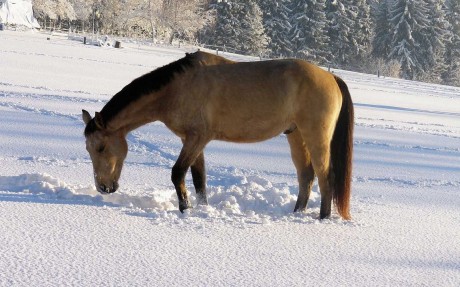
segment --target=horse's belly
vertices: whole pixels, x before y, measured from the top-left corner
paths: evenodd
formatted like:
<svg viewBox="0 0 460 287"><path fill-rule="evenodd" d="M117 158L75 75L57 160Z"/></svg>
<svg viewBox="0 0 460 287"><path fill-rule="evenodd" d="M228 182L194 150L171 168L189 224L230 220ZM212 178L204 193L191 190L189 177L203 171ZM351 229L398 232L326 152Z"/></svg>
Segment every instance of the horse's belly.
<svg viewBox="0 0 460 287"><path fill-rule="evenodd" d="M240 123L236 122L230 123L226 125L220 125L220 127L216 129L215 134L216 134L215 139L220 140L232 142L249 143L258 142L270 139L289 129L290 124L284 123L269 123L257 122L253 121L251 122Z"/></svg>
<svg viewBox="0 0 460 287"><path fill-rule="evenodd" d="M208 121L217 135L217 139L235 142L257 142L273 138L289 128L293 121L294 110L296 98L283 81L276 88L271 85L257 85L251 89L248 88L249 84L243 81L238 85L234 85L222 91L218 90L210 94L211 95L206 102L205 114Z"/></svg>

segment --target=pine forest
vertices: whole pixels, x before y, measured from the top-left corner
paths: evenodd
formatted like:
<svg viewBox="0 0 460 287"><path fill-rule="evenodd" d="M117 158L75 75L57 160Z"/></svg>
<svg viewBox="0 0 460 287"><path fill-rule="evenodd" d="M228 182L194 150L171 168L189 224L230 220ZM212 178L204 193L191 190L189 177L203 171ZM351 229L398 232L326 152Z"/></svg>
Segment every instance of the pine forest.
<svg viewBox="0 0 460 287"><path fill-rule="evenodd" d="M125 37L143 38L151 41L172 43L179 40L205 47L267 58L281 58L292 57L304 59L320 65L369 73L379 73L383 75L442 84L460 86L460 0L179 0L33 0L34 14L44 28L63 24L74 30Z"/></svg>

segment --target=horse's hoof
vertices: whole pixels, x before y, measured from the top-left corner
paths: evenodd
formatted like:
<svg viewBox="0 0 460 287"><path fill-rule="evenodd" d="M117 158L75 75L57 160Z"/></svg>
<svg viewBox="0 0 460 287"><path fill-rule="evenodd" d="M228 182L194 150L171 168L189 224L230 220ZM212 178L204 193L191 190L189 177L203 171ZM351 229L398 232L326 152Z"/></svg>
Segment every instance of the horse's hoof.
<svg viewBox="0 0 460 287"><path fill-rule="evenodd" d="M200 194L197 194L196 198L196 202L198 206L203 205L208 205L208 202L207 197L204 193L204 195Z"/></svg>
<svg viewBox="0 0 460 287"><path fill-rule="evenodd" d="M307 208L295 208L293 212L296 213L302 213L306 212Z"/></svg>
<svg viewBox="0 0 460 287"><path fill-rule="evenodd" d="M325 214L321 213L320 214L320 220L327 219L330 217L331 213L323 213Z"/></svg>
<svg viewBox="0 0 460 287"><path fill-rule="evenodd" d="M180 207L179 209L181 213L184 213L184 211L192 207L188 206L185 206L187 207Z"/></svg>
<svg viewBox="0 0 460 287"><path fill-rule="evenodd" d="M188 201L187 202L181 203L179 203L179 209L181 213L184 213L185 210L191 208L191 206Z"/></svg>

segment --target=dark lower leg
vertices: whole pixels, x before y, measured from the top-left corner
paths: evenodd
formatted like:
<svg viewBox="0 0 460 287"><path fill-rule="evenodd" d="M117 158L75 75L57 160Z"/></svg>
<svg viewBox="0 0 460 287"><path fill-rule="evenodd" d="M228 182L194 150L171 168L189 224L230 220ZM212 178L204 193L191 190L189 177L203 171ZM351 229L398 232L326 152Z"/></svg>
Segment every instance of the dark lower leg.
<svg viewBox="0 0 460 287"><path fill-rule="evenodd" d="M196 192L197 204L200 205L206 205L208 204L206 192L206 179L205 164L204 157L203 153L200 153L200 154L195 161L191 167L191 170L193 182Z"/></svg>
<svg viewBox="0 0 460 287"><path fill-rule="evenodd" d="M199 170L201 161L203 168L202 173L204 173L204 157L200 160L198 159L202 153L205 146L208 141L203 139L200 135L194 133L190 133L183 141L183 146L180 154L174 166L173 166L171 179L175 187L178 198L180 211L182 212L186 209L191 207L190 202L188 198L187 191L185 185L185 176L188 169L191 165L195 165L195 161ZM196 177L196 181L200 189L203 189L203 180L199 180ZM195 176L194 178L194 185L195 183ZM196 173L196 171L191 171Z"/></svg>
<svg viewBox="0 0 460 287"><path fill-rule="evenodd" d="M331 213L332 199L332 192L333 192L329 183L325 178L320 185L321 197L320 218L321 219L327 218L330 217Z"/></svg>
<svg viewBox="0 0 460 287"><path fill-rule="evenodd" d="M333 196L323 196L322 194L321 199L321 204L320 215L320 219L322 219L330 217L331 213L332 197Z"/></svg>
<svg viewBox="0 0 460 287"><path fill-rule="evenodd" d="M299 192L297 201L295 207L294 212L303 211L305 211L307 206L308 201L310 196L312 186L314 178L314 172L312 167L311 165L303 171L298 174L299 188Z"/></svg>
<svg viewBox="0 0 460 287"><path fill-rule="evenodd" d="M179 205L179 209L182 213L185 209L187 209L191 207L188 197L187 192L185 185L185 175L187 171L187 168L180 167L177 164L173 166L171 179L175 187L178 198Z"/></svg>

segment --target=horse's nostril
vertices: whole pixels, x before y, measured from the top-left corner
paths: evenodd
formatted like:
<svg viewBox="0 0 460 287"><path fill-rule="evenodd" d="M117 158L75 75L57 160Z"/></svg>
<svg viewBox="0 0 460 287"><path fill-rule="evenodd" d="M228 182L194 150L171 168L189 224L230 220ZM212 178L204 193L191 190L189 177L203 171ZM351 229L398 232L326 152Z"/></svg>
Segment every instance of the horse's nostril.
<svg viewBox="0 0 460 287"><path fill-rule="evenodd" d="M105 184L100 184L97 186L97 190L101 193L104 194L108 194L113 193L117 190L119 186L117 182L113 182L110 186L106 186Z"/></svg>
<svg viewBox="0 0 460 287"><path fill-rule="evenodd" d="M105 193L109 193L109 188L107 187L103 184L100 184L98 190L99 192L104 194Z"/></svg>

